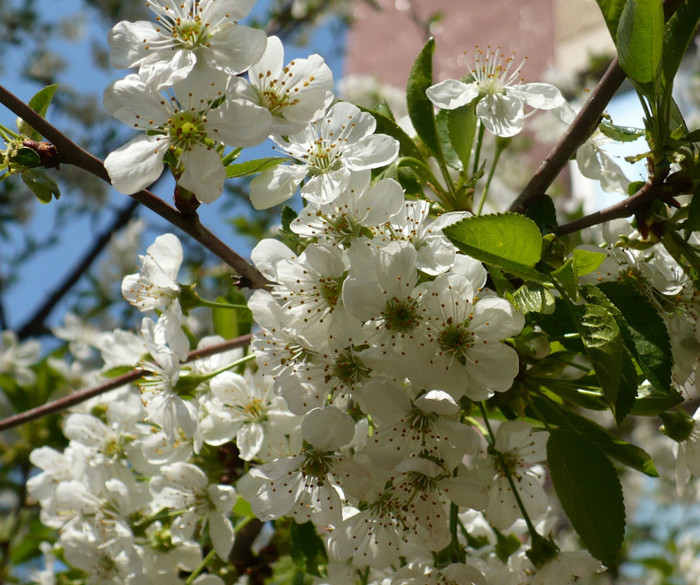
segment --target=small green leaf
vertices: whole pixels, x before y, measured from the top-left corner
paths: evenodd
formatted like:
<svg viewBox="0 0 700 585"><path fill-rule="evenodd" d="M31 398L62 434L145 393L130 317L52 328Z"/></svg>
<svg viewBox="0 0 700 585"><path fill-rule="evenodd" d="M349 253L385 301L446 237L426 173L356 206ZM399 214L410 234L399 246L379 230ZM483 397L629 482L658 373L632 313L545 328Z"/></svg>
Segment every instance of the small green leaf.
<svg viewBox="0 0 700 585"><path fill-rule="evenodd" d="M642 295L631 287L621 283L610 282L601 283L598 287L619 311L624 319L622 327L623 335L628 336L627 344L644 374L651 384L658 390L662 392L670 392L672 359L670 339L664 321L652 304Z"/></svg>
<svg viewBox="0 0 700 585"><path fill-rule="evenodd" d="M533 221L519 214L507 213L469 217L445 228L443 232L458 248L474 258L500 268L509 273L539 282L547 282L547 277L533 268L540 259L542 250L542 238L538 227Z"/></svg>
<svg viewBox="0 0 700 585"><path fill-rule="evenodd" d="M546 314L553 314L556 302L554 297L548 289L539 284L528 282L514 292L513 299L518 308L525 314L532 312Z"/></svg>
<svg viewBox="0 0 700 585"><path fill-rule="evenodd" d="M281 220L282 230L289 233L292 231L290 226L293 220L297 218L298 214L294 209L290 207L285 205L282 210L281 215Z"/></svg>
<svg viewBox="0 0 700 585"><path fill-rule="evenodd" d="M618 25L626 0L596 0L600 8L607 26L613 40L616 41Z"/></svg>
<svg viewBox="0 0 700 585"><path fill-rule="evenodd" d="M552 272L551 271L551 276L557 280L567 293L574 301L578 301L578 283L577 276L574 270L573 258L569 258L564 264Z"/></svg>
<svg viewBox="0 0 700 585"><path fill-rule="evenodd" d="M542 235L551 233L555 234L558 227L555 205L551 197L546 194L537 198L534 202L530 204L525 213L526 216L534 221L538 226Z"/></svg>
<svg viewBox="0 0 700 585"><path fill-rule="evenodd" d="M662 0L627 0L618 23L616 44L620 66L630 78L641 84L650 84L656 80L661 62L664 42L664 31L665 25Z"/></svg>
<svg viewBox="0 0 700 585"><path fill-rule="evenodd" d="M26 167L31 168L36 167L41 165L41 160L38 153L30 148L23 147L18 149L14 155L10 157L10 162Z"/></svg>
<svg viewBox="0 0 700 585"><path fill-rule="evenodd" d="M700 22L700 2L696 0L685 0L676 10L666 25L663 46L663 72L666 85L670 87L677 71Z"/></svg>
<svg viewBox="0 0 700 585"><path fill-rule="evenodd" d="M283 162L290 160L286 157L270 157L239 163L230 164L226 168L226 174L227 178L236 178L259 173L267 169L278 165Z"/></svg>
<svg viewBox="0 0 700 585"><path fill-rule="evenodd" d="M426 44L415 61L409 76L407 87L407 104L409 116L417 134L438 161L442 161L442 156L435 121L434 107L426 94L426 90L433 85L432 74L432 62L435 45L435 41L431 38Z"/></svg>
<svg viewBox="0 0 700 585"><path fill-rule="evenodd" d="M234 310L223 307L214 307L212 310L212 319L215 333L226 339L232 339L250 333L252 322L252 314L246 310ZM220 303L239 305L246 304L246 298L244 294L238 290L230 287L225 297L219 297L215 300Z"/></svg>
<svg viewBox="0 0 700 585"><path fill-rule="evenodd" d="M656 416L682 403L684 399L682 395L676 391L672 389L668 392L661 392L650 385L643 385L638 390L638 394L630 413L636 416Z"/></svg>
<svg viewBox="0 0 700 585"><path fill-rule="evenodd" d="M644 129L614 125L606 120L602 120L598 127L604 135L618 142L633 142L645 136L646 132Z"/></svg>
<svg viewBox="0 0 700 585"><path fill-rule="evenodd" d="M619 328L614 317L608 310L601 306L589 303L582 307L573 307L578 318L578 325L585 348L610 407L615 411L620 387L623 352L622 341Z"/></svg>
<svg viewBox="0 0 700 585"><path fill-rule="evenodd" d="M449 110L439 110L435 118L435 123L441 151L447 165L454 169L459 170L463 170L463 164L461 159L452 145L449 131L448 114Z"/></svg>
<svg viewBox="0 0 700 585"><path fill-rule="evenodd" d="M553 484L564 510L586 547L593 556L609 566L614 566L617 562L625 531L625 508L621 486L614 467L598 447L585 437L573 431L560 429L551 431L547 446L547 457Z"/></svg>
<svg viewBox="0 0 700 585"><path fill-rule="evenodd" d="M21 174L22 179L25 184L33 193L42 204L49 204L54 197L57 201L61 194L58 186L55 181L48 176L44 171L34 168L23 170Z"/></svg>
<svg viewBox="0 0 700 585"><path fill-rule="evenodd" d="M470 166L471 155L477 124L477 118L475 112L476 103L472 103L452 110L445 110L447 118L447 124L450 141L462 164L463 169L468 170Z"/></svg>
<svg viewBox="0 0 700 585"><path fill-rule="evenodd" d="M598 252L576 248L573 251L573 265L576 276L580 277L595 271L602 263L605 259L606 255L603 251Z"/></svg>
<svg viewBox="0 0 700 585"><path fill-rule="evenodd" d="M327 556L323 542L317 533L313 523L307 522L303 524L299 524L292 522L290 526L289 541L291 545L291 556L295 564L299 571L321 577L320 567L327 565Z"/></svg>
<svg viewBox="0 0 700 585"><path fill-rule="evenodd" d="M29 107L43 117L45 117L49 106L59 85L54 84L43 88L34 95L28 103ZM17 122L18 132L22 135L36 141L40 141L42 137L40 133L35 130L25 121L18 117Z"/></svg>
<svg viewBox="0 0 700 585"><path fill-rule="evenodd" d="M419 150L410 136L392 119L384 115L379 112L363 108L360 109L372 115L376 121L376 126L375 133L388 135L396 139L399 143L399 155L403 157L411 157L422 160L423 158Z"/></svg>

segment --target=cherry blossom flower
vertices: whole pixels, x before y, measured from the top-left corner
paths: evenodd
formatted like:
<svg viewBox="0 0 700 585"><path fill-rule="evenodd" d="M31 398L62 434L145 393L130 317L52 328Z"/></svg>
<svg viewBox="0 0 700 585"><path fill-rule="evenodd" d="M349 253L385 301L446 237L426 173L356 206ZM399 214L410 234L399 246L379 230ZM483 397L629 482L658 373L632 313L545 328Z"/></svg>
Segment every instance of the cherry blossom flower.
<svg viewBox="0 0 700 585"><path fill-rule="evenodd" d="M236 492L232 486L210 484L202 469L192 464L184 463L175 463L162 468L159 474L151 480L150 489L154 495L156 504L178 510L185 509L183 513L174 520L170 530L175 543L190 541L201 518L208 524L208 531L217 554L223 559L227 558L234 541L234 530L229 518L236 500Z"/></svg>
<svg viewBox="0 0 700 585"><path fill-rule="evenodd" d="M175 84L170 95L164 95L150 88L142 78L133 74L109 85L104 94L104 108L122 122L144 132L110 154L104 162L114 188L125 194L132 194L151 185L162 173L165 155L169 150L175 156L178 184L195 194L199 201L210 203L221 195L226 173L216 146L221 143L237 147L258 145L267 136L271 120L270 113L252 102L240 99L225 99L228 78L222 74L197 68L186 79Z"/></svg>
<svg viewBox="0 0 700 585"><path fill-rule="evenodd" d="M561 106L565 101L559 90L550 84L540 83L522 83L520 76L521 65L512 70L513 57L504 58L498 49L493 52L490 48L485 52L478 50L474 69L467 65L470 79L468 83L449 79L432 86L425 91L428 97L438 108L452 110L478 100L475 113L487 129L498 136L509 137L516 135L522 130L525 116L524 105L537 109L550 110Z"/></svg>
<svg viewBox="0 0 700 585"><path fill-rule="evenodd" d="M332 106L325 116L312 122L303 130L286 138L279 136L273 138L277 147L296 160L292 164L276 166L263 172L251 182L250 189L251 202L256 209L264 209L278 204L292 197L297 188L306 177L311 177L301 188L301 194L308 201L319 204L329 203L338 197L349 184L352 172L385 166L394 160L398 153L398 141L390 136L374 133L376 122L372 116L351 104L342 102Z"/></svg>
<svg viewBox="0 0 700 585"><path fill-rule="evenodd" d="M157 23L142 21L134 23L122 21L113 28L108 37L111 64L117 68L139 67L139 73L147 84L158 90L170 86L186 77L198 63L234 76L246 70L261 57L265 48L265 32L240 25L236 22L247 16L256 0L150 0L147 4L156 15Z"/></svg>
<svg viewBox="0 0 700 585"><path fill-rule="evenodd" d="M404 206L403 191L400 185L392 179L381 179L370 187L371 174L369 170L352 172L348 185L332 202L325 204L310 203L302 209L298 216L291 222L290 229L297 234L310 238L319 238L333 245L349 246L354 240L370 235L397 215Z"/></svg>
<svg viewBox="0 0 700 585"><path fill-rule="evenodd" d="M267 39L267 47L260 61L253 65L248 72L250 83L238 77L232 87L234 94L245 98L269 110L272 115L271 134L288 135L301 131L308 123L322 115L333 101L332 87L333 83L332 72L320 55L312 55L305 59L294 59L284 67L284 49L279 38L272 36Z"/></svg>

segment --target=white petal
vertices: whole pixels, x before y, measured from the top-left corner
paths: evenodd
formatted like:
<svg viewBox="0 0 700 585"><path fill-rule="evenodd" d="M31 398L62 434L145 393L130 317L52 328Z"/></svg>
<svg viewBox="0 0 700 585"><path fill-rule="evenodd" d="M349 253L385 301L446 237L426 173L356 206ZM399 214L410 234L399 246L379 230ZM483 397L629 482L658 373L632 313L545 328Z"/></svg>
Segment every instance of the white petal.
<svg viewBox="0 0 700 585"><path fill-rule="evenodd" d="M181 158L185 170L178 182L183 187L193 193L200 202L211 203L221 195L226 174L225 169L222 164L220 156L216 150L199 145L195 145L190 149L185 151Z"/></svg>
<svg viewBox="0 0 700 585"><path fill-rule="evenodd" d="M495 135L503 137L510 137L516 135L522 130L524 117L523 106L523 101L516 97L502 94L494 95L489 94L484 96L477 104L476 113L479 118L487 129Z"/></svg>
<svg viewBox="0 0 700 585"><path fill-rule="evenodd" d="M272 169L268 169L252 180L250 184L250 196L253 207L258 210L265 209L279 204L291 198L302 180L307 175L307 169L304 165L278 165Z"/></svg>
<svg viewBox="0 0 700 585"><path fill-rule="evenodd" d="M430 87L426 90L426 94L432 103L442 109L446 109L451 110L470 103L480 94L476 84L467 84L453 79L449 79Z"/></svg>
<svg viewBox="0 0 700 585"><path fill-rule="evenodd" d="M134 138L130 142L109 154L105 160L104 165L110 177L112 184L117 191L129 195L137 192L153 184L161 176L163 169L163 159L169 142L162 137L142 135Z"/></svg>

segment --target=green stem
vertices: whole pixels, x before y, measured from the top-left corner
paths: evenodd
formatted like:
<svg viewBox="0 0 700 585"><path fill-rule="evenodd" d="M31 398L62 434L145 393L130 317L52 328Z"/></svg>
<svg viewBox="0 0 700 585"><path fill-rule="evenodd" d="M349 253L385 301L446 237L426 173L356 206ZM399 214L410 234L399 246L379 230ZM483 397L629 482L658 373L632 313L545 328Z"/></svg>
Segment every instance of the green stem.
<svg viewBox="0 0 700 585"><path fill-rule="evenodd" d="M231 304L213 301L208 300L198 296L198 305L203 307L216 308L236 310L246 310L250 311L249 307L245 304Z"/></svg>
<svg viewBox="0 0 700 585"><path fill-rule="evenodd" d="M501 154L505 148L505 146L501 146L502 142L497 140L497 144L494 159L490 168L486 183L483 190L478 208L476 215L481 215L488 194L489 188L495 172L495 170Z"/></svg>
<svg viewBox="0 0 700 585"><path fill-rule="evenodd" d="M213 548L204 558L201 562L189 576L185 582L185 585L191 585L194 581L209 563L217 553Z"/></svg>
<svg viewBox="0 0 700 585"><path fill-rule="evenodd" d="M242 150L243 149L239 147L234 149L228 154L224 157L222 159L222 163L224 167L225 167L232 163L239 155Z"/></svg>
<svg viewBox="0 0 700 585"><path fill-rule="evenodd" d="M21 138L21 135L4 126L5 125L0 125L0 134L5 142L9 142L12 140L16 140Z"/></svg>
<svg viewBox="0 0 700 585"><path fill-rule="evenodd" d="M228 365L207 374L199 377L200 381L206 381L211 379L219 374L229 370L245 363L255 358L255 354L252 353Z"/></svg>
<svg viewBox="0 0 700 585"><path fill-rule="evenodd" d="M478 128L479 126L477 141L476 145L472 171L472 176L476 175L478 168L481 149L484 135L485 131L485 126L478 120Z"/></svg>

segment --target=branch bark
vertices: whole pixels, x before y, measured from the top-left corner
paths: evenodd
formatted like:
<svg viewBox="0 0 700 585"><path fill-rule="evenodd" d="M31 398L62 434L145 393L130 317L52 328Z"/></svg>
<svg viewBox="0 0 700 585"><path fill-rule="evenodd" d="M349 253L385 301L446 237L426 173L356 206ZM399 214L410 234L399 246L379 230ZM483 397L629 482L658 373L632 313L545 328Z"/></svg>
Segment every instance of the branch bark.
<svg viewBox="0 0 700 585"><path fill-rule="evenodd" d="M93 387L78 391L56 400L13 416L0 420L0 432L20 425L61 411L99 395L136 381L151 372L147 370L137 368L127 373ZM193 351L189 353L185 362L189 362L199 358L205 357L248 345L251 339L251 334L246 335Z"/></svg>
<svg viewBox="0 0 700 585"><path fill-rule="evenodd" d="M259 271L202 225L196 213L183 214L147 190L143 190L129 196L148 208L192 237L236 271L241 277L241 281L251 288L264 288L270 283ZM4 87L0 85L0 102L29 124L58 149L61 163L77 166L93 174L106 182L111 183L108 173L100 160L76 144L60 131Z"/></svg>
<svg viewBox="0 0 700 585"><path fill-rule="evenodd" d="M662 195L662 185L648 182L633 195L618 203L563 225L556 231L558 236L570 234L588 227L603 223L610 220L627 217L633 214L645 205L650 203L653 199Z"/></svg>
<svg viewBox="0 0 700 585"><path fill-rule="evenodd" d="M625 75L615 58L610 64L600 81L589 97L587 101L565 133L552 149L528 183L510 206L509 211L523 213L533 201L543 195L575 152L590 136L596 129L601 116L605 108L625 79Z"/></svg>

